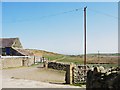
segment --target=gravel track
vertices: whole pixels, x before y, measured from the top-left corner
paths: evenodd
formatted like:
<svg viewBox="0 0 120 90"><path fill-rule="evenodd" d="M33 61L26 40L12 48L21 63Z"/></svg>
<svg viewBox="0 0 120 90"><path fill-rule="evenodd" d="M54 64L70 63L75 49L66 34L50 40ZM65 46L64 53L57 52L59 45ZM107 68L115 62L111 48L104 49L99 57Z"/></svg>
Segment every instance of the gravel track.
<svg viewBox="0 0 120 90"><path fill-rule="evenodd" d="M38 68L35 66L33 67L26 67L18 68L6 69L2 70L2 87L5 88L82 88L86 86L80 87L78 86L64 85L65 81L65 72L63 71L54 70L52 69Z"/></svg>

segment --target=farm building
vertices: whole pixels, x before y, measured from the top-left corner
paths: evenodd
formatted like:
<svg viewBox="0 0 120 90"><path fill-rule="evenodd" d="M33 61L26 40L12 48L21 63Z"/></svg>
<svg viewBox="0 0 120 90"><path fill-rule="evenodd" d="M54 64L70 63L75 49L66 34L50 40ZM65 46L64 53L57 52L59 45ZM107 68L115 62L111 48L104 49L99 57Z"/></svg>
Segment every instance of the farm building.
<svg viewBox="0 0 120 90"><path fill-rule="evenodd" d="M28 52L25 50L24 50L20 41L19 38L0 38L0 55L5 56L32 56L33 54L29 52Z"/></svg>
<svg viewBox="0 0 120 90"><path fill-rule="evenodd" d="M20 38L0 38L0 57L1 55L0 60L0 67L3 68L16 67L25 66L29 66L35 63L34 56L34 54L30 52L26 51L28 50L23 49L22 45L19 39Z"/></svg>

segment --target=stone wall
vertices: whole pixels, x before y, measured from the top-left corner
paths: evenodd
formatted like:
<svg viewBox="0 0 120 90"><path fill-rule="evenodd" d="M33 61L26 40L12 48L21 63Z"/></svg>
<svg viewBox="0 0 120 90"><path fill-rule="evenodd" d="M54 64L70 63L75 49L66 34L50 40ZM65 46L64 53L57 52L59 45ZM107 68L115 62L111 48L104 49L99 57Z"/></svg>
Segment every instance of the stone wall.
<svg viewBox="0 0 120 90"><path fill-rule="evenodd" d="M105 68L101 66L99 67L94 67L93 70L89 70L87 73L87 83L86 88L89 88L87 89L91 88L91 90L95 88L107 88L107 90L112 90L110 89L119 90L120 86L120 82L119 84L120 78L120 69L118 66L117 68L105 69Z"/></svg>
<svg viewBox="0 0 120 90"><path fill-rule="evenodd" d="M15 56L14 57L12 56L5 56L0 59L2 68L16 67L25 66L29 66L33 64L34 64L34 62L33 57L26 57L22 56L24 57L20 56L22 57L18 56L19 57Z"/></svg>
<svg viewBox="0 0 120 90"><path fill-rule="evenodd" d="M85 71L84 68L84 66L82 65L76 65L71 63L71 64L62 63L54 62L48 62L48 65L44 65L47 66L49 68L55 69L58 70L62 70L66 71L65 80L67 84L75 84L86 83L86 80L88 67L87 66Z"/></svg>
<svg viewBox="0 0 120 90"><path fill-rule="evenodd" d="M48 68L50 68L58 70L62 70L66 71L66 67L70 64L61 63L55 62L48 62Z"/></svg>
<svg viewBox="0 0 120 90"><path fill-rule="evenodd" d="M120 80L120 69L119 67L115 68L106 68L106 69L102 66L98 66L100 67L96 66L97 67L92 66L86 66L86 69L84 68L85 66L83 65L68 64L62 63L52 62L48 62L46 66L49 68L55 69L58 70L62 70L66 71L65 80L67 84L75 84L86 83L86 86L88 90L90 89L91 90L95 88L108 88L108 90L112 90L109 88L115 88L115 90L119 90L120 86L120 84L118 83Z"/></svg>
<svg viewBox="0 0 120 90"><path fill-rule="evenodd" d="M87 72L89 69L88 65L87 67L86 65L86 70L84 65L75 65L73 68L73 83L75 84L86 83L87 73Z"/></svg>

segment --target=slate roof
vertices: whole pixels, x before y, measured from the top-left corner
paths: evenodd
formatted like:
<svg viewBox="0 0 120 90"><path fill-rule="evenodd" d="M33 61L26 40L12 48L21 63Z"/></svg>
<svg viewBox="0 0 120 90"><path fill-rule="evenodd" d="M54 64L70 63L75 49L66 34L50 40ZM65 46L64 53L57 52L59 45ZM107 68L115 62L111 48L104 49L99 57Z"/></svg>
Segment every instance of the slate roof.
<svg viewBox="0 0 120 90"><path fill-rule="evenodd" d="M16 48L14 48L15 50L22 54L26 56L26 55L29 56L33 56L34 54L24 49Z"/></svg>
<svg viewBox="0 0 120 90"><path fill-rule="evenodd" d="M17 38L0 38L0 48L8 47L12 47L12 46L14 43L16 39L19 39Z"/></svg>
<svg viewBox="0 0 120 90"><path fill-rule="evenodd" d="M27 56L25 55L29 56L33 56L34 54L24 49L17 47L13 47L14 43L16 43L16 40L19 40L19 38L0 38L0 48L11 47L15 50L23 55Z"/></svg>

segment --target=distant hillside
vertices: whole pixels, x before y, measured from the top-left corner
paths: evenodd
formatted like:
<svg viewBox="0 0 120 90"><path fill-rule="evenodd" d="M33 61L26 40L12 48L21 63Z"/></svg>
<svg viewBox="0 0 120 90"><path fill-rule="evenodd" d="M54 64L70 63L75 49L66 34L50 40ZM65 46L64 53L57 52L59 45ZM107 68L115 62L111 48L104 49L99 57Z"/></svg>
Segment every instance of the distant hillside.
<svg viewBox="0 0 120 90"><path fill-rule="evenodd" d="M65 55L52 52L42 50L32 49L24 49L28 51L29 51L29 52L34 54L35 56L39 56L47 58L49 60L60 62L69 62L72 63L70 62L74 63L83 64L84 58L84 56L82 55ZM87 54L87 63L104 63L117 64L118 62L118 57L120 54L115 53L107 54L108 53L102 54L104 53L99 54L99 58L97 53L93 54Z"/></svg>
<svg viewBox="0 0 120 90"><path fill-rule="evenodd" d="M98 54L102 56L120 56L120 53L100 53ZM99 53L95 53L93 54L88 54L88 56L91 55L95 56Z"/></svg>
<svg viewBox="0 0 120 90"><path fill-rule="evenodd" d="M57 58L62 58L64 55L52 52L42 50L32 49L24 49L32 53L36 56L39 56L44 57L50 60L59 59Z"/></svg>

